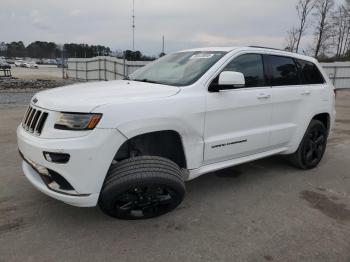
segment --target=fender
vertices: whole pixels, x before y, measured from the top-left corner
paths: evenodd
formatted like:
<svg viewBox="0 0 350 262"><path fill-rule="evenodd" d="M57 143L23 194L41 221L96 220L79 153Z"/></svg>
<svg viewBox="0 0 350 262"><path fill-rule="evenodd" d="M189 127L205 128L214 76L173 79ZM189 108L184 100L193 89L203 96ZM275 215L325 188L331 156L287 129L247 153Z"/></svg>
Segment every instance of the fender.
<svg viewBox="0 0 350 262"><path fill-rule="evenodd" d="M125 136L130 139L139 135L160 131L173 131L177 132L180 136L183 146L185 153L186 161L189 169L201 167L203 160L203 152L204 144L202 136L199 132L192 127L190 127L183 122L178 119L169 119L153 119L146 121L138 121L126 123L118 126L118 130Z"/></svg>
<svg viewBox="0 0 350 262"><path fill-rule="evenodd" d="M181 92L174 96L161 99L152 99L140 101L134 104L132 100L118 105L117 112L114 105L104 105L94 110L94 111L103 113L103 120L102 125L98 128L114 128L119 130L123 135L129 139L142 134L159 131L175 131L180 135L183 145L185 153L187 165L189 169L197 168L201 166L203 162L204 143L203 139L205 111L205 99L203 93L198 92L194 92L188 88L184 88Z"/></svg>
<svg viewBox="0 0 350 262"><path fill-rule="evenodd" d="M328 108L323 110L321 109L315 111L309 115L306 122L301 126L298 129L295 133L293 138L291 141L291 147L290 145L288 151L282 153L287 155L296 152L305 134L305 133L311 122L314 117L321 114L328 114L330 119L329 120L329 133L332 129L335 118L333 114L333 112L329 112Z"/></svg>

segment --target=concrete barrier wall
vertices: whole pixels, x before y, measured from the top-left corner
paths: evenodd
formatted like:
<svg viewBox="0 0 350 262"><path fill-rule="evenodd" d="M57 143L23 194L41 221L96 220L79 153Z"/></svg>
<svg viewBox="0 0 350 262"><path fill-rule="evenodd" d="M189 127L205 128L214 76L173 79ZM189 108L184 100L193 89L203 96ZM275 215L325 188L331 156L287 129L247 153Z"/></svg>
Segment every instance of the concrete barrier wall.
<svg viewBox="0 0 350 262"><path fill-rule="evenodd" d="M104 81L112 80L121 79L128 75L132 73L139 68L144 66L150 62L146 61L128 61L123 59L119 59L114 57L102 56L91 58L69 58L67 63L68 65L68 76L69 78L87 81L97 81L106 80Z"/></svg>
<svg viewBox="0 0 350 262"><path fill-rule="evenodd" d="M329 77L332 81L336 89L345 89L350 88L350 62L335 62L333 63L321 63L322 66L324 70L325 70Z"/></svg>

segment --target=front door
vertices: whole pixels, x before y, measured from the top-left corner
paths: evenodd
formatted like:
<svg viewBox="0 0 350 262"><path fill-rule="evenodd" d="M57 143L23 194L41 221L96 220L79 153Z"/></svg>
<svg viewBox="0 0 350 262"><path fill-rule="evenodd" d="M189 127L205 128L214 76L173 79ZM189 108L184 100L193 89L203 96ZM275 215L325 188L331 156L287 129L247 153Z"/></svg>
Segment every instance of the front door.
<svg viewBox="0 0 350 262"><path fill-rule="evenodd" d="M204 164L209 164L241 157L258 153L268 150L272 107L271 87L267 84L263 58L262 54L244 54L235 58L227 65L223 71L232 71L244 73L246 85L240 88L235 88L215 93L208 92L207 97L207 110L205 120L205 126L204 139L205 143L204 160ZM213 81L218 81L218 76Z"/></svg>

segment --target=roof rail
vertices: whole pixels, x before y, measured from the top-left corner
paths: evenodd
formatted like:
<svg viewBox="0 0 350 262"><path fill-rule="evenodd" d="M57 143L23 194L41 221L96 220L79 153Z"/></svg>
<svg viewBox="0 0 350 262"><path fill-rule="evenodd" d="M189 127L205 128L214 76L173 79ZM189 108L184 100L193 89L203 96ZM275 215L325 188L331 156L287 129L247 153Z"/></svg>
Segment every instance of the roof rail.
<svg viewBox="0 0 350 262"><path fill-rule="evenodd" d="M250 46L248 47L255 48L260 48L265 49L276 50L281 51L288 52L288 51L280 49L268 47L258 46Z"/></svg>

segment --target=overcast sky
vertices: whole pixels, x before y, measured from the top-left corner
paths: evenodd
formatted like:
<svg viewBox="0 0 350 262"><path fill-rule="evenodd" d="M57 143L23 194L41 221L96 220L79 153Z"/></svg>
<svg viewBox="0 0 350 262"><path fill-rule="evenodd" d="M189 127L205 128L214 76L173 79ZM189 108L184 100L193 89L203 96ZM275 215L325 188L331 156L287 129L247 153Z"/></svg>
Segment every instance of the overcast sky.
<svg viewBox="0 0 350 262"><path fill-rule="evenodd" d="M206 46L261 45L279 48L283 47L287 30L298 22L295 10L296 0L139 0L135 0L136 30L136 49L150 55L159 54L161 50L161 39L164 34L166 41L166 52L171 52L186 48ZM26 45L35 40L52 41L58 43L73 42L77 43L100 44L109 46L114 50L132 49L132 33L131 22L132 0L61 0L57 1L49 0L2 0L0 8L0 22L3 26L0 30L0 41L14 41L23 40ZM304 46L311 40L311 35L305 37Z"/></svg>

